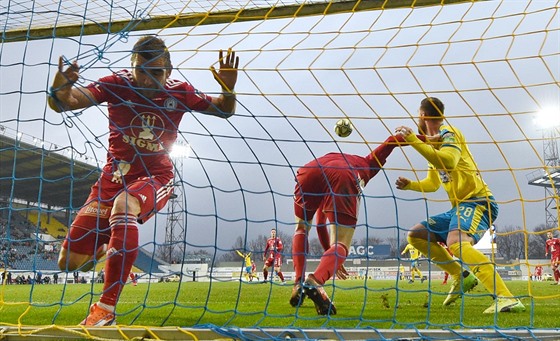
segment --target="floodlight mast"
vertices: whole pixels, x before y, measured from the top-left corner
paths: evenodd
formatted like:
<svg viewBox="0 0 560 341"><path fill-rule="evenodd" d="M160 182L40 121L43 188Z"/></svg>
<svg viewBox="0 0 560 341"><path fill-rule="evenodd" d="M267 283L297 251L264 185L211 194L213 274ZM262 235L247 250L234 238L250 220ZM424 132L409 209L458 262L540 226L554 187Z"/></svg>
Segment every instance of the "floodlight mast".
<svg viewBox="0 0 560 341"><path fill-rule="evenodd" d="M186 244L186 216L185 197L182 179L183 169L183 162L191 155L191 146L186 142L177 141L171 149L170 156L173 162L175 170L173 194L170 198L168 205L168 212L165 233L165 240L161 254L163 259L169 263L181 263L185 254Z"/></svg>
<svg viewBox="0 0 560 341"><path fill-rule="evenodd" d="M535 124L542 130L543 146L544 175L529 181L529 184L540 186L545 188L545 224L547 229L559 228L559 218L560 210L558 210L559 204L559 191L558 187L560 184L560 158L558 150L558 141L560 137L560 108L545 108L537 113Z"/></svg>

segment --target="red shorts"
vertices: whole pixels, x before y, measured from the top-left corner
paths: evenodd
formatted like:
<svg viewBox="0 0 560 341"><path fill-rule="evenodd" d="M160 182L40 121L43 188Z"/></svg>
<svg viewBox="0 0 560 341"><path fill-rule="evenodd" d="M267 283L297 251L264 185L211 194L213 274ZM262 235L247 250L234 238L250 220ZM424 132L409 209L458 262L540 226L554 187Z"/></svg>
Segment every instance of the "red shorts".
<svg viewBox="0 0 560 341"><path fill-rule="evenodd" d="M265 262L265 266L267 267L271 267L273 264L274 266L275 267L281 267L282 263L282 258L280 255L275 257L269 257Z"/></svg>
<svg viewBox="0 0 560 341"><path fill-rule="evenodd" d="M355 226L357 222L359 203L360 205L361 186L357 183L356 176L350 169L342 168L301 167L298 171L296 177L296 184L294 192L294 212L297 217L306 221L312 220L315 213L319 207L323 204L323 211L331 223L335 223L347 226Z"/></svg>
<svg viewBox="0 0 560 341"><path fill-rule="evenodd" d="M108 178L101 176L99 180L92 186L90 194L85 204L79 211L63 243L63 247L70 251L82 254L93 255L98 247L109 242L110 234L109 220L115 197L124 191L138 199L141 209L138 219L139 223L143 223L164 207L173 191L173 178L168 176L143 177L127 182L126 189L121 183L114 183Z"/></svg>

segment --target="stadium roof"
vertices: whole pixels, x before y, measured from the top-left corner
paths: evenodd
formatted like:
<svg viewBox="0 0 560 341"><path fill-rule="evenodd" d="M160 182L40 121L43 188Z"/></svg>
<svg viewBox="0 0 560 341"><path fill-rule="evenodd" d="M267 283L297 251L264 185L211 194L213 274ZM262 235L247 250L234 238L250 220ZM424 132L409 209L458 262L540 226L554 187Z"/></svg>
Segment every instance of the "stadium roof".
<svg viewBox="0 0 560 341"><path fill-rule="evenodd" d="M37 146L0 134L0 199L10 201L17 199L25 202L48 205L54 207L66 207L77 208L83 205L89 194L90 188L98 178L100 170L96 166L67 157L60 151L45 150L42 146Z"/></svg>
<svg viewBox="0 0 560 341"><path fill-rule="evenodd" d="M551 168L547 171L545 170L533 172L528 175L528 183L531 185L550 188L556 188L554 189L560 188L560 167L555 168Z"/></svg>

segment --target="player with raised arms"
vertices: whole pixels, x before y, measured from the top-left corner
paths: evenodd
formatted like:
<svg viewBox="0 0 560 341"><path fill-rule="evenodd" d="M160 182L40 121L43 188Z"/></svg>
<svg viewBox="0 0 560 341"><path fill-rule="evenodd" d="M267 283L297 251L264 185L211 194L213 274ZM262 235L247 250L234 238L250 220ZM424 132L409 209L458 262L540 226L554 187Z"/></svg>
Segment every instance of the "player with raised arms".
<svg viewBox="0 0 560 341"><path fill-rule="evenodd" d="M179 124L185 114L194 111L226 118L234 114L236 99L233 90L237 80L239 60L230 49L225 56L219 51L219 69L211 68L214 77L221 86L223 92L217 97L207 96L186 82L169 78L173 68L168 49L163 40L156 36L148 35L140 38L133 47L131 55L131 69L118 71L84 87L78 85L79 67L75 60L66 70L61 56L48 99L49 107L58 112L81 109L107 102L109 129L109 143L106 163L97 182L93 186L85 205L81 208L71 226L61 248L58 263L62 271L87 271L93 267L95 260L107 254L105 283L99 301L91 305L89 314L80 324L91 326L102 326L115 324L115 308L120 294L138 254L139 240L138 224L145 222L166 204L173 190L174 174L169 152L177 138Z"/></svg>

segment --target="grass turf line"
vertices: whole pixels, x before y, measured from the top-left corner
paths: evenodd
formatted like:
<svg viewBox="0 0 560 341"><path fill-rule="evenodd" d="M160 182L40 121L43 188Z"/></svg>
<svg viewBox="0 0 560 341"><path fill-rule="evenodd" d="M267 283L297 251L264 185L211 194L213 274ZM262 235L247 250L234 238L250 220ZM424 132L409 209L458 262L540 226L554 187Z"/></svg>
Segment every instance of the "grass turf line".
<svg viewBox="0 0 560 341"><path fill-rule="evenodd" d="M336 328L468 328L512 328L516 327L545 328L557 328L557 318L560 314L560 287L547 282L512 281L507 283L514 294L519 295L528 311L516 314L483 315L483 311L492 303L492 299L480 285L451 307L441 307L449 287L438 281L409 284L401 281L397 290L395 281L385 280L347 280L336 282L336 287L325 285L326 289L337 308L338 314L332 317L317 316L312 302L308 298L300 308L293 308L288 304L292 285L227 282L197 282L140 284L136 287L127 285L119 302L117 322L125 325L189 327L206 324L229 327ZM72 284L68 285L5 285L0 287L0 325L13 325L48 325L53 324L68 326L77 325L86 315L90 304L96 301L102 289L101 284Z"/></svg>

